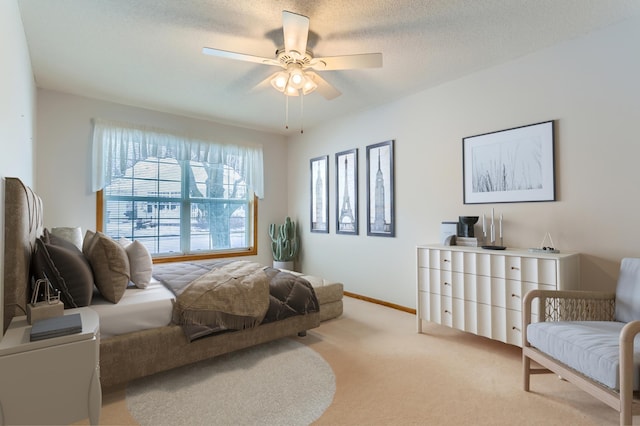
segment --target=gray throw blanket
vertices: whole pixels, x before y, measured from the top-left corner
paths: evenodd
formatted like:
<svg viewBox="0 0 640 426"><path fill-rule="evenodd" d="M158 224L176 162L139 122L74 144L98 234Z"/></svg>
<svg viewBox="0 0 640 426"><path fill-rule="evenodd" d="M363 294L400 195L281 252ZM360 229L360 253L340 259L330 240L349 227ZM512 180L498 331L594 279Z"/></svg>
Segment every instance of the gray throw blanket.
<svg viewBox="0 0 640 426"><path fill-rule="evenodd" d="M309 282L302 278L287 272L245 261L239 261L227 259L154 264L153 276L173 292L178 300L174 306L174 318L173 323L181 325L186 337L191 341L209 335L227 331L243 329L256 325L263 316L262 324L319 311L319 305L313 288ZM265 304L269 304L265 315L262 311ZM268 286L268 294L265 295L265 281ZM192 290L187 288L196 283Z"/></svg>
<svg viewBox="0 0 640 426"><path fill-rule="evenodd" d="M228 263L207 272L184 287L175 290L176 296L173 312L173 322L180 325L193 324L203 325L216 324L221 328L238 330L255 327L261 323L265 316L269 307L269 280L262 265L247 261L238 261Z"/></svg>

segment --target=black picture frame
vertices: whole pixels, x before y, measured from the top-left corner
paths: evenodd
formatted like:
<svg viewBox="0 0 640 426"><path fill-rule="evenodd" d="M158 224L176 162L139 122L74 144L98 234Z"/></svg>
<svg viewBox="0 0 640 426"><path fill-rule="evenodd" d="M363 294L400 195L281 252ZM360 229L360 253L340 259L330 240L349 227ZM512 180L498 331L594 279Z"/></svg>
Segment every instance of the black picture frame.
<svg viewBox="0 0 640 426"><path fill-rule="evenodd" d="M358 148L340 152L335 154L336 192L336 234L358 235L359 231L358 216Z"/></svg>
<svg viewBox="0 0 640 426"><path fill-rule="evenodd" d="M554 133L554 120L542 122L463 138L463 204L472 204L552 201L556 201L554 153L555 148Z"/></svg>
<svg viewBox="0 0 640 426"><path fill-rule="evenodd" d="M395 237L396 226L394 212L394 139L383 142L366 146L366 168L367 232L367 236Z"/></svg>
<svg viewBox="0 0 640 426"><path fill-rule="evenodd" d="M310 205L310 228L311 232L324 233L329 233L329 226L328 169L328 155L310 159L310 180L311 184L310 189L311 200Z"/></svg>

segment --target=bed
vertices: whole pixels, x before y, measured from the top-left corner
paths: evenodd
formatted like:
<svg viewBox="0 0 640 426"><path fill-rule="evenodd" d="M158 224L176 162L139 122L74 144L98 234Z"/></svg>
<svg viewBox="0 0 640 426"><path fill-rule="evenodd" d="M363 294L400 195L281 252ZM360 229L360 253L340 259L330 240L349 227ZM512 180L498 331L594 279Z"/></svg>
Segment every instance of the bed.
<svg viewBox="0 0 640 426"><path fill-rule="evenodd" d="M134 312L140 311L140 296L152 305L170 303L171 295L156 279L151 282L149 288L139 291L126 291L122 301L114 305L95 296L90 307L97 311L105 325L101 327L100 354L101 383L103 388L125 383L131 380L280 338L304 333L308 330L319 326L320 321L336 317L342 313L342 283L331 282L315 277L307 277L317 293L318 310L292 316L238 331L228 331L189 341L182 326L166 322L166 313L157 318L150 317L148 328L132 331L126 329L126 320L113 328L109 317L125 315L127 311ZM29 295L30 263L38 238L44 233L42 200L17 178L5 178L5 236L4 303L3 322L5 330L14 316L24 316ZM112 306L117 306L118 311L111 311Z"/></svg>

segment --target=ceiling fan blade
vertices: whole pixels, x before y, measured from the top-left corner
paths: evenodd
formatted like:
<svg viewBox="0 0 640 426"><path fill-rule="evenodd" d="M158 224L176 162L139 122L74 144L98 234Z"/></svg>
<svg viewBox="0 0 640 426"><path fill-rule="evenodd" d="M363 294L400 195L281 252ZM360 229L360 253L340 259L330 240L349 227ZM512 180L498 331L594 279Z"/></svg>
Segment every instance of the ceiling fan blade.
<svg viewBox="0 0 640 426"><path fill-rule="evenodd" d="M371 53L367 54L359 54L339 56L316 58L312 60L308 67L319 71L328 70L340 70L366 68L377 68L382 67L382 53Z"/></svg>
<svg viewBox="0 0 640 426"><path fill-rule="evenodd" d="M202 50L203 54L229 59L239 60L244 61L257 63L269 65L273 65L282 66L280 62L274 59L261 57L245 54L227 51L208 47L204 47Z"/></svg>
<svg viewBox="0 0 640 426"><path fill-rule="evenodd" d="M341 95L341 92L335 88L325 80L317 74L310 71L304 72L308 77L312 78L317 85L316 91L328 100L331 100Z"/></svg>
<svg viewBox="0 0 640 426"><path fill-rule="evenodd" d="M309 27L309 19L308 17L287 11L283 11L282 14L284 41L284 45L286 53L296 52L300 55L300 59L305 56L306 51Z"/></svg>

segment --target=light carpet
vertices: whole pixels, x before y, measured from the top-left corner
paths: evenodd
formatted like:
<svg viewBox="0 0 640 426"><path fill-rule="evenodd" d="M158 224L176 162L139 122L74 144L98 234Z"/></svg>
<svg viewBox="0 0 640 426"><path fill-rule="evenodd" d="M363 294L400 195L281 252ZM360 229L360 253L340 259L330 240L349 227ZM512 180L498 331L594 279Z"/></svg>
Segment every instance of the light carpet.
<svg viewBox="0 0 640 426"><path fill-rule="evenodd" d="M134 381L128 385L126 392L127 407L133 418L141 425L251 425L255 424L292 425L307 425L317 419L331 403L335 392L335 377L331 368L317 352L294 340L283 339L254 347Z"/></svg>
<svg viewBox="0 0 640 426"><path fill-rule="evenodd" d="M538 375L531 378L531 392L522 391L522 365L520 348L425 322L423 334L416 334L416 316L407 313L351 298L344 297L344 315L336 319L324 322L302 339L292 338L320 354L331 366L336 378L336 390L332 403L312 425L316 426L389 425L453 425L493 426L497 425L586 426L618 425L618 413L573 385L553 375ZM119 388L103 393L103 407L100 419L102 425L134 425L139 424L130 414L125 402L125 389ZM192 416L184 424L194 424L205 420ZM255 423L270 424L259 416ZM634 423L640 426L640 416L634 416Z"/></svg>

